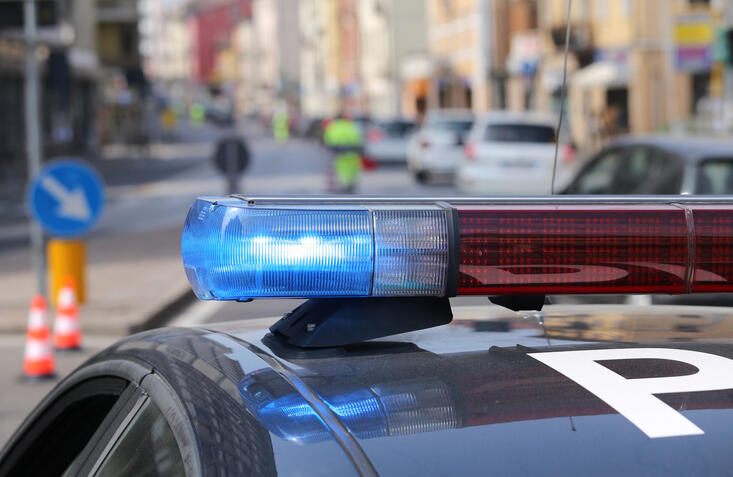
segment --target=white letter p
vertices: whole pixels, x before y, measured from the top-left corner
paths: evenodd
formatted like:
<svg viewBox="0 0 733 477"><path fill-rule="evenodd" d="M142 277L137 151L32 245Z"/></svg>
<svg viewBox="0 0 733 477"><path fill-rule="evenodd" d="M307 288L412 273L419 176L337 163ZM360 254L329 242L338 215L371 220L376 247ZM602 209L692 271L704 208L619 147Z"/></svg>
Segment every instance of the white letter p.
<svg viewBox="0 0 733 477"><path fill-rule="evenodd" d="M597 396L625 417L651 438L692 435L698 435L704 432L678 412L653 395L657 394L719 390L733 388L733 360L716 355L694 351L664 348L621 348L609 349L532 353L528 355L564 375ZM604 360L628 360L633 359L656 359L677 361L692 365L698 369L698 373L682 376L627 379L598 363Z"/></svg>

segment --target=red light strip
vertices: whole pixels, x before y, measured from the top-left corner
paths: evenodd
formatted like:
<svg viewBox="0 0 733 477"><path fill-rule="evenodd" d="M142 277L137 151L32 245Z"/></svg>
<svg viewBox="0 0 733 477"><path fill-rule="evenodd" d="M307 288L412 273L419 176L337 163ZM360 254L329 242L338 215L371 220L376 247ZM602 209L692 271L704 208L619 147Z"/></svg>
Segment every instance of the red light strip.
<svg viewBox="0 0 733 477"><path fill-rule="evenodd" d="M733 207L720 205L630 204L604 205L540 204L536 205L456 205L460 240L458 295L525 294L659 293L676 294L695 292L733 292ZM692 220L687 220L686 213L692 215Z"/></svg>

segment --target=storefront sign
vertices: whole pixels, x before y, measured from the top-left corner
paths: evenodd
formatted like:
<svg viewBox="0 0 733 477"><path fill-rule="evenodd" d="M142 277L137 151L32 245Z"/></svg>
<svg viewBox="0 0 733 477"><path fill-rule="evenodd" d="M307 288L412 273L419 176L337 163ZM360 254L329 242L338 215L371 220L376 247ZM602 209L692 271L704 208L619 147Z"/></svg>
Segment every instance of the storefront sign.
<svg viewBox="0 0 733 477"><path fill-rule="evenodd" d="M712 61L712 45L714 37L714 31L710 16L706 14L683 15L676 19L673 34L675 48L676 70L688 72L700 72L709 71Z"/></svg>

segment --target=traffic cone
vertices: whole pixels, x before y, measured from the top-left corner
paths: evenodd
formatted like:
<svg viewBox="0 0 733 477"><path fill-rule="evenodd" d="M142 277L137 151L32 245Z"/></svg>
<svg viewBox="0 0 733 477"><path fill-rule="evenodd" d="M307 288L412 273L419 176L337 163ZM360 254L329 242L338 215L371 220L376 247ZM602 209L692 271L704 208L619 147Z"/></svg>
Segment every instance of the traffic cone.
<svg viewBox="0 0 733 477"><path fill-rule="evenodd" d="M58 293L56 315L54 323L54 344L57 349L64 350L71 350L80 349L81 345L81 333L78 316L78 308L76 298L76 293L73 278L67 275L64 279Z"/></svg>
<svg viewBox="0 0 733 477"><path fill-rule="evenodd" d="M51 343L50 330L46 318L46 299L41 295L37 295L32 299L29 315L25 349L24 356L23 369L24 375L28 378L50 378L55 376L55 360Z"/></svg>
<svg viewBox="0 0 733 477"><path fill-rule="evenodd" d="M75 283L74 278L68 274L62 280L57 296L56 306L59 308L66 306L74 306L78 305Z"/></svg>

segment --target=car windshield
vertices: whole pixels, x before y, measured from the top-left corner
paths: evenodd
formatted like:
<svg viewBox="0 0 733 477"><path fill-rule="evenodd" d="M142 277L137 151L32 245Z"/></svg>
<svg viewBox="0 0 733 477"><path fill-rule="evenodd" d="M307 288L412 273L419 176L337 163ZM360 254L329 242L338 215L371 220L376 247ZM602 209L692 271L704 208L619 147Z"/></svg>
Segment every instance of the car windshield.
<svg viewBox="0 0 733 477"><path fill-rule="evenodd" d="M492 142L518 142L541 143L555 143L555 135L553 127L535 125L517 124L492 124L487 126L484 136L484 140Z"/></svg>
<svg viewBox="0 0 733 477"><path fill-rule="evenodd" d="M450 120L440 119L438 120L430 121L427 125L429 129L448 131L458 133L465 133L470 129L472 125L472 121L466 120Z"/></svg>
<svg viewBox="0 0 733 477"><path fill-rule="evenodd" d="M388 136L403 136L407 134L412 131L415 127L415 123L408 121L385 121L378 124L379 128Z"/></svg>
<svg viewBox="0 0 733 477"><path fill-rule="evenodd" d="M733 194L733 157L729 158L720 158L710 159L702 161L698 169L696 187L696 193L706 195L720 195Z"/></svg>

